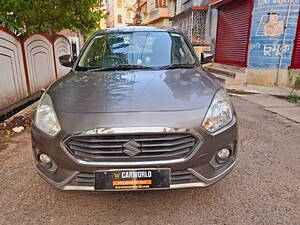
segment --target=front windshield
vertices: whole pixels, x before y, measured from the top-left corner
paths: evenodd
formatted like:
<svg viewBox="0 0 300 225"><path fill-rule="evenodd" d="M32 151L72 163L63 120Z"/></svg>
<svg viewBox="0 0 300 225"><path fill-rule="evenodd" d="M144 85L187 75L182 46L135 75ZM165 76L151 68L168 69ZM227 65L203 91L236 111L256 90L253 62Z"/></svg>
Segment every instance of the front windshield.
<svg viewBox="0 0 300 225"><path fill-rule="evenodd" d="M100 34L94 37L86 49L79 61L77 69L85 70L97 68L110 67L121 65L130 65L143 66L157 68L173 64L187 64L192 65L196 63L195 58L182 35L177 33L161 32L133 32L129 33L120 33Z"/></svg>

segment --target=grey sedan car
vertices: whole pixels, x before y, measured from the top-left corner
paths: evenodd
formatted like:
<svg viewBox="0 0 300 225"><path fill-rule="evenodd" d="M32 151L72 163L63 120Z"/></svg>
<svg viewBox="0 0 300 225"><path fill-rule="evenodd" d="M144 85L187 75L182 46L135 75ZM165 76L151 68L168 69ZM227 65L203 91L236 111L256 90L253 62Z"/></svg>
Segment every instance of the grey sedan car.
<svg viewBox="0 0 300 225"><path fill-rule="evenodd" d="M72 67L71 72L51 85L42 96L32 126L32 143L35 163L39 175L52 185L62 190L115 191L122 190L150 190L193 187L206 187L221 179L231 171L235 163L237 148L237 118L234 109L222 84L210 74L204 71L191 45L181 32L173 29L164 29L144 27L130 27L122 29L109 29L97 32L87 41L78 58L67 56L60 57L61 65ZM203 54L202 64L209 59Z"/></svg>

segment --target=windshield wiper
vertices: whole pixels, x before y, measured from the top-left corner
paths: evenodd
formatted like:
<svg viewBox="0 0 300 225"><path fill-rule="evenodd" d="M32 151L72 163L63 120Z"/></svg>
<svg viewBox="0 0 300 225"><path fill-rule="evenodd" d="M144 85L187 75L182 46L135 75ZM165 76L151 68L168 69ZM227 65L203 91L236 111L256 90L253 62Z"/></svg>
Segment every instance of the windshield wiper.
<svg viewBox="0 0 300 225"><path fill-rule="evenodd" d="M93 72L109 70L114 70L123 69L127 70L134 69L145 69L154 70L152 69L154 68L145 66L137 65L132 65L120 64L120 65L105 67L96 68L88 70L86 71L91 72Z"/></svg>
<svg viewBox="0 0 300 225"><path fill-rule="evenodd" d="M195 64L172 64L170 65L165 66L159 68L161 69L169 69L184 68L194 68L195 66Z"/></svg>

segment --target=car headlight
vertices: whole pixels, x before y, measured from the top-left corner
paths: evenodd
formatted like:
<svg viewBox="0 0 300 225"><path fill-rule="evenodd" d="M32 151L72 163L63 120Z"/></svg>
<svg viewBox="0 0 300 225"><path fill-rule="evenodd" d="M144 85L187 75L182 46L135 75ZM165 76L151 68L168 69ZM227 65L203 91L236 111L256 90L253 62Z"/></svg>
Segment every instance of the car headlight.
<svg viewBox="0 0 300 225"><path fill-rule="evenodd" d="M44 94L41 99L39 105L37 109L35 120L35 124L37 128L46 133L49 135L53 136L57 135L60 131L61 127L59 123L55 112L53 106L51 98L48 94Z"/></svg>
<svg viewBox="0 0 300 225"><path fill-rule="evenodd" d="M202 125L206 130L213 133L222 128L231 122L233 118L233 110L232 105L227 94L224 90L220 89L216 93L212 102L210 106L203 122Z"/></svg>

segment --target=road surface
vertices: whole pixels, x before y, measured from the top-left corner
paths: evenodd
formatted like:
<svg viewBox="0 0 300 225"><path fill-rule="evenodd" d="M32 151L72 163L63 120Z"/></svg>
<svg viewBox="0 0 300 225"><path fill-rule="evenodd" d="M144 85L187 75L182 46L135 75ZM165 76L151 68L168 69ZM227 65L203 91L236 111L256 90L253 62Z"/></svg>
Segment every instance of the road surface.
<svg viewBox="0 0 300 225"><path fill-rule="evenodd" d="M135 224L139 225L146 224L178 224L182 225L191 224L229 224L250 224L269 225L282 224L300 225L300 125L265 110L259 106L236 97L232 97L239 117L239 129L240 137L238 161L234 171L215 185L205 188L144 192L101 193L81 192L62 192L45 183L37 174L34 169L29 130L10 138L4 140L10 145L0 151L0 225L25 224L36 225L47 224L62 224L66 225L89 224Z"/></svg>

